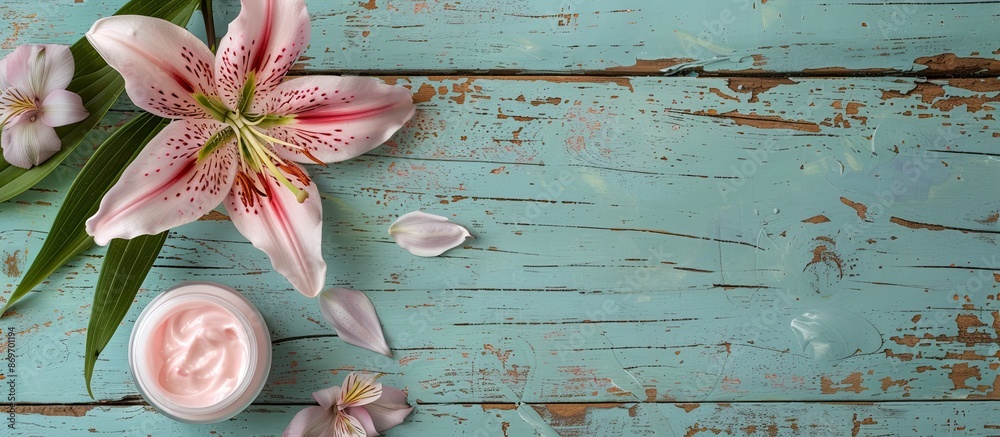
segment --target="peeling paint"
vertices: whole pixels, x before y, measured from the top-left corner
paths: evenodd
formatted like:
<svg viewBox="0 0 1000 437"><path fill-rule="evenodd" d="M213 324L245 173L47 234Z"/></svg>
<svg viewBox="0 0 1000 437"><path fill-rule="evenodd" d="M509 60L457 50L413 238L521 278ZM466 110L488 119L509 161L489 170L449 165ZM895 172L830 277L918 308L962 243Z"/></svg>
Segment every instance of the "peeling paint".
<svg viewBox="0 0 1000 437"><path fill-rule="evenodd" d="M85 416L97 406L93 405L59 405L55 406L43 405L16 405L14 408L17 415L41 415L53 417L81 417Z"/></svg>
<svg viewBox="0 0 1000 437"><path fill-rule="evenodd" d="M817 215L803 220L801 221L805 223L818 224L827 223L831 220L824 215Z"/></svg>
<svg viewBox="0 0 1000 437"><path fill-rule="evenodd" d="M745 114L735 110L723 113L719 113L713 110L707 111L694 111L693 114L696 115L730 119L737 125L742 126L749 126L761 129L788 129L807 132L819 132L820 128L818 124L804 120L791 120L776 116L768 116L760 115L755 112L750 112Z"/></svg>
<svg viewBox="0 0 1000 437"><path fill-rule="evenodd" d="M921 65L927 67L920 72L924 74L932 73L945 74L957 76L962 75L978 75L995 76L1000 73L1000 60L975 57L962 57L958 56L954 53L946 53L934 56L922 57L913 60L915 64Z"/></svg>
<svg viewBox="0 0 1000 437"><path fill-rule="evenodd" d="M861 372L854 372L844 378L838 383L833 382L828 376L821 376L821 393L828 395L836 394L839 392L851 392L858 394L870 388L863 386L863 380Z"/></svg>
<svg viewBox="0 0 1000 437"><path fill-rule="evenodd" d="M2 268L2 272L7 276L11 278L16 278L21 276L21 263L25 261L26 256L21 255L22 250L16 250L13 252L4 252L3 256L4 260Z"/></svg>

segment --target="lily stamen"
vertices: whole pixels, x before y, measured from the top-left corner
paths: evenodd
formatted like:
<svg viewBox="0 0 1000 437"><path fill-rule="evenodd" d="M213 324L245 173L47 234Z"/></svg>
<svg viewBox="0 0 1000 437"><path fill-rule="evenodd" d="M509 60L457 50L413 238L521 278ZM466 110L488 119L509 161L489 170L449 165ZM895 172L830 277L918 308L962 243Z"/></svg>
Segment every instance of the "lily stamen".
<svg viewBox="0 0 1000 437"><path fill-rule="evenodd" d="M271 150L266 140L269 137L255 130L253 127L247 126L240 120L234 120L237 128L237 131L243 143L249 145L247 149L249 153L253 158L254 167L260 170L260 164L263 164L276 179L280 183L294 194L299 203L303 203L308 197L308 192L294 185L280 170L275 164L275 161L285 164L283 160Z"/></svg>
<svg viewBox="0 0 1000 437"><path fill-rule="evenodd" d="M267 135L260 131L255 130L255 133L261 138L272 144L280 144L293 149L298 150L304 150L306 149L302 146L290 143Z"/></svg>

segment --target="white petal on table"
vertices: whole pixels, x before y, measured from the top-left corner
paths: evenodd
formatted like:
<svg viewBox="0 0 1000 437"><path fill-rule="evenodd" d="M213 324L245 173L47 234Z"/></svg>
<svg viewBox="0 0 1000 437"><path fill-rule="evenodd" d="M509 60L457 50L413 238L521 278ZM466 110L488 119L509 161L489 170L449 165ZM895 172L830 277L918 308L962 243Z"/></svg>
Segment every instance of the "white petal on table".
<svg viewBox="0 0 1000 437"><path fill-rule="evenodd" d="M466 228L458 224L451 222L448 218L416 211L402 216L390 226L389 233L398 245L415 255L423 257L435 257L461 244L468 238L473 238Z"/></svg>
<svg viewBox="0 0 1000 437"><path fill-rule="evenodd" d="M332 288L322 292L320 296L321 311L325 319L332 324L339 337L346 342L387 356L392 358L392 354L385 340L376 311L372 303L365 294L359 291L339 288Z"/></svg>

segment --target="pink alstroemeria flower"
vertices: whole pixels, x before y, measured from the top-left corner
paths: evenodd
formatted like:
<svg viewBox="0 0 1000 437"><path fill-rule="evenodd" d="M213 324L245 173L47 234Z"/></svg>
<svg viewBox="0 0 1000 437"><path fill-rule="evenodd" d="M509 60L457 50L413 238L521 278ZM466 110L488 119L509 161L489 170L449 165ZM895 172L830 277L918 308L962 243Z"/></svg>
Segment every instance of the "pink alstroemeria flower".
<svg viewBox="0 0 1000 437"><path fill-rule="evenodd" d="M0 127L2 134L0 138L4 159L12 165L27 169L42 163L60 150L62 144L54 128L79 122L89 116L78 94L65 90L72 80L75 69L74 59L69 47L61 45L21 45L0 61Z"/></svg>
<svg viewBox="0 0 1000 437"><path fill-rule="evenodd" d="M406 401L406 394L399 389L384 386L376 381L379 375L359 375L352 372L346 377L342 387L336 386L315 392L311 395L321 405L303 409L296 415L283 433L283 437L370 437L375 436L403 422L413 409Z"/></svg>
<svg viewBox="0 0 1000 437"><path fill-rule="evenodd" d="M142 16L118 16L98 20L86 36L103 58L125 78L127 93L136 105L154 114L175 120L148 144L104 198L97 214L87 221L87 231L100 246L112 240L156 233L196 220L223 201L237 229L258 248L268 254L276 271L284 275L299 292L314 298L325 284L326 264L321 253L322 204L316 187L299 163L334 163L356 157L383 143L411 118L415 109L408 89L389 86L369 78L313 76L282 80L307 46L310 36L309 16L303 0L243 0L241 14L231 23L216 55L190 32L166 21Z"/></svg>

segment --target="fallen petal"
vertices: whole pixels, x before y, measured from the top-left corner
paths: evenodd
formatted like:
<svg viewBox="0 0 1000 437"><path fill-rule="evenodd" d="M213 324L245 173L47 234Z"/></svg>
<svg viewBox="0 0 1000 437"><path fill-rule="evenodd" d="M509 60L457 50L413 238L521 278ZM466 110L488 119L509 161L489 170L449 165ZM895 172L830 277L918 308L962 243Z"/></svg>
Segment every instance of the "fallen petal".
<svg viewBox="0 0 1000 437"><path fill-rule="evenodd" d="M385 340L374 306L365 294L359 291L339 288L332 288L322 292L320 298L320 305L324 318L331 323L341 339L350 344L357 346L391 357L392 353Z"/></svg>
<svg viewBox="0 0 1000 437"><path fill-rule="evenodd" d="M468 230L464 227L451 221L445 217L415 211L402 216L390 226L389 233L398 245L415 255L423 257L432 257L437 256L461 244L468 238L473 238Z"/></svg>
<svg viewBox="0 0 1000 437"><path fill-rule="evenodd" d="M368 413L377 431L383 432L402 423L405 419L414 409L406 401L406 394L401 390L383 385L382 394L376 401L364 406Z"/></svg>

